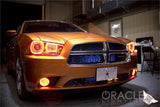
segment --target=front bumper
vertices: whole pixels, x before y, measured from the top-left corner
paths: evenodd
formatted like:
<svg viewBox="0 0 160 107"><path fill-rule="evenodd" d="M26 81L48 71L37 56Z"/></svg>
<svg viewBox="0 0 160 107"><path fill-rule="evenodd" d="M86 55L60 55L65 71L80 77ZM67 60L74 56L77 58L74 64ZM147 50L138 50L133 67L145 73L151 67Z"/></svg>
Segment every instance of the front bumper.
<svg viewBox="0 0 160 107"><path fill-rule="evenodd" d="M60 56L57 57L39 56L26 55L23 62L24 73L24 77L25 83L27 90L31 92L45 90L59 90L78 89L93 88L102 87L119 84L121 84L133 79L137 77L135 76L128 76L128 78L120 79L114 81L108 81L98 84L97 83L93 84L81 85L80 87L79 85L75 86L66 86L66 84L70 81L78 79L90 78L91 77L96 77L96 69L99 68L108 67L112 67L117 66L118 69L117 74L129 74L131 69L134 68L136 68L136 56L132 56L131 58L131 62L118 64L106 65L96 65L92 66L86 65L88 66L83 65L79 66L71 66L66 63L67 61L68 60L64 57ZM40 87L38 86L39 82L39 79L43 77L58 77L58 79L54 87Z"/></svg>

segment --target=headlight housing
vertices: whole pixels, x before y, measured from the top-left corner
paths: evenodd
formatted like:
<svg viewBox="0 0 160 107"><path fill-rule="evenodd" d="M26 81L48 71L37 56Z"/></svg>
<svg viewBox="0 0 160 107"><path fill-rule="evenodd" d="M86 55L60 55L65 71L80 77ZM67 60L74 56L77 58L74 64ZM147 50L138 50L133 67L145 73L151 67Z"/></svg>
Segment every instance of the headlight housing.
<svg viewBox="0 0 160 107"><path fill-rule="evenodd" d="M127 45L128 48L131 55L132 56L136 55L135 50L135 46L134 42L129 42Z"/></svg>
<svg viewBox="0 0 160 107"><path fill-rule="evenodd" d="M56 43L48 42L36 41L32 41L30 45L30 53L33 55L40 55L44 56L42 55L47 56L58 56L61 52L63 48L63 45Z"/></svg>

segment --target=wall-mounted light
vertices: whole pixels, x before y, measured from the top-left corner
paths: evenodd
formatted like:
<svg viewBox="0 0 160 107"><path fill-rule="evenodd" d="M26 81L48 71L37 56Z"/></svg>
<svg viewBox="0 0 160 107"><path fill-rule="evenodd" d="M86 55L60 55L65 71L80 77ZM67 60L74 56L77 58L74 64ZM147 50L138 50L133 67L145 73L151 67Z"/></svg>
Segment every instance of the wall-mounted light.
<svg viewBox="0 0 160 107"><path fill-rule="evenodd" d="M119 27L121 25L119 24L115 24L111 27L114 29Z"/></svg>

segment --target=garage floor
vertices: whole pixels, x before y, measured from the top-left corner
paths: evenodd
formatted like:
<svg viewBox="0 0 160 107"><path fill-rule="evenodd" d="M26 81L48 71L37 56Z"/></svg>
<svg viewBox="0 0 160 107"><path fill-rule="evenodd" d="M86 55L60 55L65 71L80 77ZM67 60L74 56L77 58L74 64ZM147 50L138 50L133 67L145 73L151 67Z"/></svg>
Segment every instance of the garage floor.
<svg viewBox="0 0 160 107"><path fill-rule="evenodd" d="M144 90L158 100L159 102L155 104L153 104L149 107L160 107L160 73L159 74L157 70L153 76L150 72L144 72L142 73L138 72L138 77L135 79L123 85L119 88L112 87L108 89L107 87L106 89L99 91L101 90L90 90L86 92L67 94L52 94L45 96L34 96L30 99L26 101L23 101L19 100L18 95L17 97L15 86L15 82L13 77L7 74L6 65L2 65L1 67L0 78L0 105L1 107L20 106L88 106L109 106L107 105L113 106L117 106L126 107L130 106L134 107L134 106L138 107L143 106L148 106L143 102L142 91ZM102 97L102 92L106 92L104 91L111 93L116 93L116 97L107 99L104 99L108 97ZM126 96L128 92L129 97L125 96L125 94Z"/></svg>

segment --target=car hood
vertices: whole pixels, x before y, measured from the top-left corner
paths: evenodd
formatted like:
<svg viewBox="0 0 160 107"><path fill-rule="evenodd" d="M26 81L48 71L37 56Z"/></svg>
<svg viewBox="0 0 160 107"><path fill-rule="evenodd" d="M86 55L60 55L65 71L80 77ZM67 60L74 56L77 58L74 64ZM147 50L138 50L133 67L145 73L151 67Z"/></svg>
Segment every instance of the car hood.
<svg viewBox="0 0 160 107"><path fill-rule="evenodd" d="M43 41L52 42L61 43L59 44L64 44L68 41L74 43L72 44L78 43L93 42L108 41L113 42L117 42L122 43L124 42L118 39L118 38L105 35L101 35L85 32L70 32L72 33L64 32L66 33L49 32L45 33L47 32L40 32L36 33L30 33L30 35L34 35L34 37L36 36L38 38Z"/></svg>

